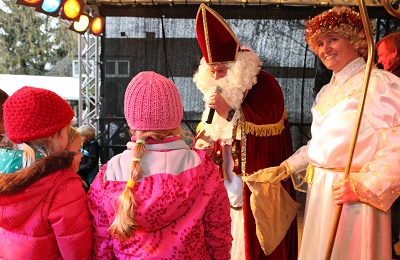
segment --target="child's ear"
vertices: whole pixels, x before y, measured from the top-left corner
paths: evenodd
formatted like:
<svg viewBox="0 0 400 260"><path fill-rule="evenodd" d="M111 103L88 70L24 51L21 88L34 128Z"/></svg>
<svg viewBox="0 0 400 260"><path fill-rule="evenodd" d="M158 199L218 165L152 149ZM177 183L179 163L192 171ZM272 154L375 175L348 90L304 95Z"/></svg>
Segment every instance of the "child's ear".
<svg viewBox="0 0 400 260"><path fill-rule="evenodd" d="M393 58L396 58L399 54L397 50L397 49L393 51L392 54Z"/></svg>

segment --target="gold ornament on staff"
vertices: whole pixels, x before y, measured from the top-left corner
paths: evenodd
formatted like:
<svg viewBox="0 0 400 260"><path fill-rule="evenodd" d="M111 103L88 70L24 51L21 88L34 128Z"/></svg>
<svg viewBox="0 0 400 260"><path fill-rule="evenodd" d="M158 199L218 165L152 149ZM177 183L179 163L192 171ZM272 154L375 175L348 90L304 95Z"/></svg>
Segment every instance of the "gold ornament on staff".
<svg viewBox="0 0 400 260"><path fill-rule="evenodd" d="M374 48L372 31L369 20L368 14L364 0L358 0L358 4L366 36L368 48L368 56L366 68L364 75L363 85L362 86L359 103L350 146L346 163L343 179L347 179L349 176L349 172L351 168L352 161L359 130L367 92L375 52ZM336 235L341 213L343 205L341 204L336 206L336 209L331 231L325 256L325 260L329 260L331 257L333 247Z"/></svg>
<svg viewBox="0 0 400 260"><path fill-rule="evenodd" d="M390 0L382 0L382 3L386 11L391 15L397 18L400 18L400 8L396 9L393 6L393 4L397 1L397 5L399 5L399 2L397 0L394 1Z"/></svg>

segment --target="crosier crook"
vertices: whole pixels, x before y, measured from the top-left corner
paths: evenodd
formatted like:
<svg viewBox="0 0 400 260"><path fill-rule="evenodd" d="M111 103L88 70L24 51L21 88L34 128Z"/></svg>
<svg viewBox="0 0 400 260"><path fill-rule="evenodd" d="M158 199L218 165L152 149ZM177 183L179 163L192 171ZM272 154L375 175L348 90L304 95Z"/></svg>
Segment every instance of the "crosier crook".
<svg viewBox="0 0 400 260"><path fill-rule="evenodd" d="M354 152L359 130L367 92L375 50L374 49L372 33L371 27L369 23L369 19L368 14L364 0L357 0L363 24L365 30L368 47L368 56L366 68L364 76L363 84L361 89L360 100L358 106L356 118L353 130L352 137L349 150L345 168L344 172L343 179L348 179L351 166ZM329 239L327 248L325 256L325 260L329 260L331 257L333 247L336 235L341 213L343 205L337 205Z"/></svg>

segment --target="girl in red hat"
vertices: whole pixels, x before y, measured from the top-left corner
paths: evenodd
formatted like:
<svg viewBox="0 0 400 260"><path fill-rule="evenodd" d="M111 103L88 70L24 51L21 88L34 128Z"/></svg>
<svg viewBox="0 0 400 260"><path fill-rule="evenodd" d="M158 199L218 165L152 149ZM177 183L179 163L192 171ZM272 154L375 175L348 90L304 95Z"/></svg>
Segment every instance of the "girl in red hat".
<svg viewBox="0 0 400 260"><path fill-rule="evenodd" d="M69 104L55 93L41 88L23 87L8 98L4 105L4 124L7 136L16 145L12 148L0 148L0 212L0 259L92 259L92 236L86 198L81 179L70 168L77 153L64 151L67 147L70 122L74 114Z"/></svg>

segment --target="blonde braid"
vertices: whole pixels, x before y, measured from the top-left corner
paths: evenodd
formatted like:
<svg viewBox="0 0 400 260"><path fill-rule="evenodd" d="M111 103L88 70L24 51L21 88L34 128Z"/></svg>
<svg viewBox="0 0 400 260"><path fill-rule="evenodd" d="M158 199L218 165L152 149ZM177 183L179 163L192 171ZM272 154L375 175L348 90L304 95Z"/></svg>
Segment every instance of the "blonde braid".
<svg viewBox="0 0 400 260"><path fill-rule="evenodd" d="M110 227L109 230L111 234L121 241L126 241L133 236L136 230L137 223L135 219L136 201L133 190L135 186L127 185L121 195L120 195L118 200L119 204L116 214L116 218ZM141 142L148 138L146 132L141 138L137 140L136 144L132 150L133 159L130 166L129 172L133 183L142 178L143 174L140 164L140 160L146 150L145 145Z"/></svg>

